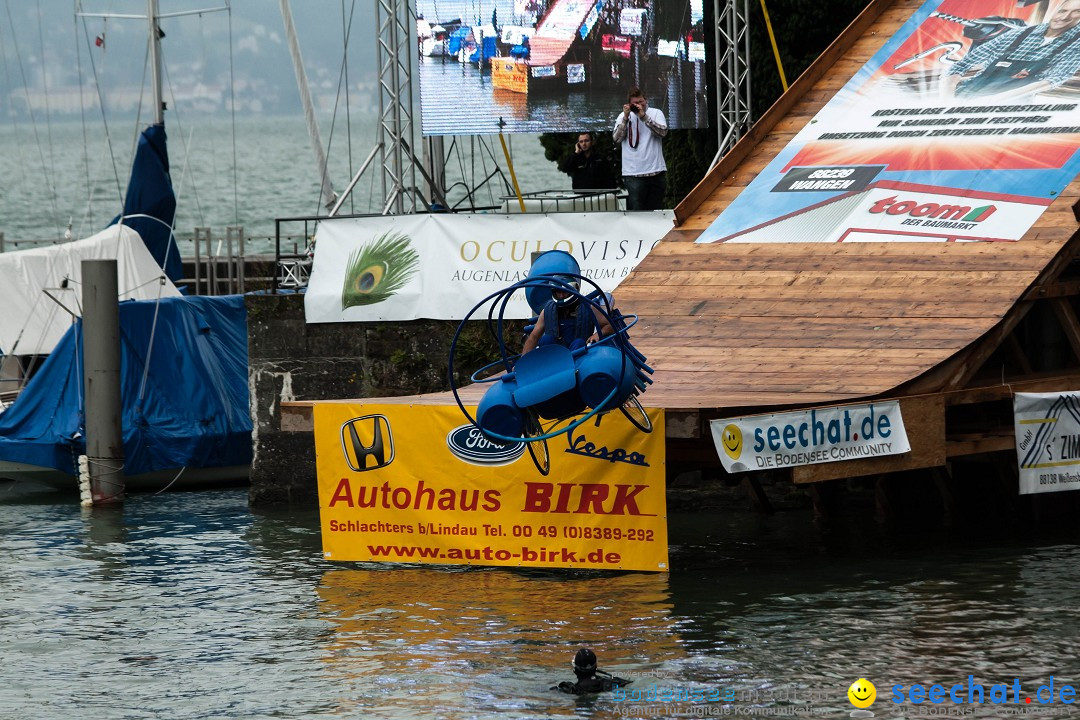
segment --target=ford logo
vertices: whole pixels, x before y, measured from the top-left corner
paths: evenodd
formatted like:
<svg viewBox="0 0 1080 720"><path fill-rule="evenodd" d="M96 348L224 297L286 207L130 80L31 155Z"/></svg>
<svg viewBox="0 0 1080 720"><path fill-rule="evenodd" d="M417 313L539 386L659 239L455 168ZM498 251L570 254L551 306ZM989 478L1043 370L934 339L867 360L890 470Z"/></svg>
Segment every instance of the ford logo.
<svg viewBox="0 0 1080 720"><path fill-rule="evenodd" d="M449 432L446 439L448 447L455 456L468 463L482 465L501 465L508 464L516 460L524 453L526 446L524 442L518 442L502 444L486 438L474 424L460 426Z"/></svg>

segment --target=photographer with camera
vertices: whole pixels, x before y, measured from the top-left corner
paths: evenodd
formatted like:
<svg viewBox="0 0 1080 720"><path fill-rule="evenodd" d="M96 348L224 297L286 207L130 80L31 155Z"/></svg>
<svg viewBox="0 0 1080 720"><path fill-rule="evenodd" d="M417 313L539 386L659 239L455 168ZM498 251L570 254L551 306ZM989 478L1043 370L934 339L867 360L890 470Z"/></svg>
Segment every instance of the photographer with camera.
<svg viewBox="0 0 1080 720"><path fill-rule="evenodd" d="M628 100L616 122L613 133L614 142L622 144L622 171L627 193L626 210L662 210L666 181L666 165L663 155L662 140L668 130L663 112L649 107L646 99L639 88L633 86L628 93Z"/></svg>

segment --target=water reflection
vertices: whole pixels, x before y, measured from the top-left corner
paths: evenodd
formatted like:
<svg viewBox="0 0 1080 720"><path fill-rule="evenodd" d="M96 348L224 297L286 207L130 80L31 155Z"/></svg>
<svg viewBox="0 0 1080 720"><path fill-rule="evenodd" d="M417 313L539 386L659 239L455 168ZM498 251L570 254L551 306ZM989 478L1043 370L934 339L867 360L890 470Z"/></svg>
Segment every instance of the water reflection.
<svg viewBox="0 0 1080 720"><path fill-rule="evenodd" d="M121 511L81 513L74 496L7 499L10 488L0 487L0 662L5 672L0 718L266 718L368 717L389 718L614 718L629 706L609 696L576 699L548 688L571 675L570 661L578 646L592 646L605 667L634 680L632 687L719 691L732 713L759 718L790 705L810 706L830 717L848 717L846 687L863 676L878 685L877 717L906 717L890 701L892 685L966 682L969 674L986 687L1018 679L1028 693L1054 676L1056 686L1080 684L1076 647L1080 639L1080 548L1073 542L972 542L961 535L886 537L849 535L843 543L817 535L809 515L763 518L739 512L670 515L673 567L668 575L326 563L321 557L316 512L249 512L243 491L132 497ZM653 701L636 705L669 715L677 703ZM1000 717L999 707L972 708L972 717Z"/></svg>
<svg viewBox="0 0 1080 720"><path fill-rule="evenodd" d="M322 612L334 622L334 640L326 647L328 669L336 678L371 689L362 704L365 712L388 707L412 707L417 717L456 717L464 691L476 712L514 710L555 715L572 713L577 706L571 698L548 689L560 680L571 679L570 662L577 647L592 646L600 653L601 665L626 676L662 668L685 657L672 617L667 575L655 574L598 575L471 569L462 571L414 567L397 569L335 570L325 573L319 592ZM402 692L403 683L419 692ZM600 700L600 707L611 707L610 700Z"/></svg>

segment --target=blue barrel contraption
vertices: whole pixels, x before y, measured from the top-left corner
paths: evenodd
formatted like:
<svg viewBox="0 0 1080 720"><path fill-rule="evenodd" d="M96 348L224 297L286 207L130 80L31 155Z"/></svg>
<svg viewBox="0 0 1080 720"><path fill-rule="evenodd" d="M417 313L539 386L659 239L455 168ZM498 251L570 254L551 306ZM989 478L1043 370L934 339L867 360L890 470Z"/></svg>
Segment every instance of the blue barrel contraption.
<svg viewBox="0 0 1080 720"><path fill-rule="evenodd" d="M537 256L527 278L485 298L466 315L458 329L451 346L449 365L451 388L462 413L490 439L499 443L525 442L538 469L546 476L551 466L546 441L571 430L590 419L618 408L641 431L649 433L653 427L638 398L652 381L645 357L628 341L628 330L638 321L635 315L623 315L595 282L581 275L577 261L565 251L550 251ZM547 343L521 355L509 353L504 336L504 314L512 294L522 290L536 317L524 330L529 333L552 303L578 304L576 313L594 313L606 319L613 332L596 342ZM478 405L475 419L471 417L460 399L454 377L454 360L457 343L463 328L484 307L488 308L488 326L498 343L500 358L472 373L472 382L491 383Z"/></svg>

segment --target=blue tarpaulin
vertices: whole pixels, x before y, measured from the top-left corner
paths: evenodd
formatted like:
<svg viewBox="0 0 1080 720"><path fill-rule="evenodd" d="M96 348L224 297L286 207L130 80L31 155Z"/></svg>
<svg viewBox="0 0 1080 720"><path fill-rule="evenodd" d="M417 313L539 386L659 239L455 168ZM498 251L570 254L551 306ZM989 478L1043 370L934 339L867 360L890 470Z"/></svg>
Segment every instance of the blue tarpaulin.
<svg viewBox="0 0 1080 720"><path fill-rule="evenodd" d="M496 56L497 52L496 41L496 37L484 37L482 44L469 58L470 62L476 62L482 64L488 59Z"/></svg>
<svg viewBox="0 0 1080 720"><path fill-rule="evenodd" d="M124 224L139 233L151 254L172 281L177 284L183 277L182 265L179 250L172 236L172 227L175 219L176 201L171 181L164 125L151 125L142 132L139 139L123 208ZM117 224L121 216L116 216L109 225ZM147 215L152 217L127 217L132 215Z"/></svg>
<svg viewBox="0 0 1080 720"><path fill-rule="evenodd" d="M470 27L460 27L451 33L448 40L448 53L451 55L457 55L461 50L465 42L471 31Z"/></svg>
<svg viewBox="0 0 1080 720"><path fill-rule="evenodd" d="M167 298L158 301L128 301L120 304L121 372L125 474L131 476L159 470L249 465L252 458L247 362L246 311L242 296ZM0 414L0 460L25 463L77 474L77 457L85 453L81 319L70 329L12 406ZM156 305L158 310L152 348L150 343Z"/></svg>

